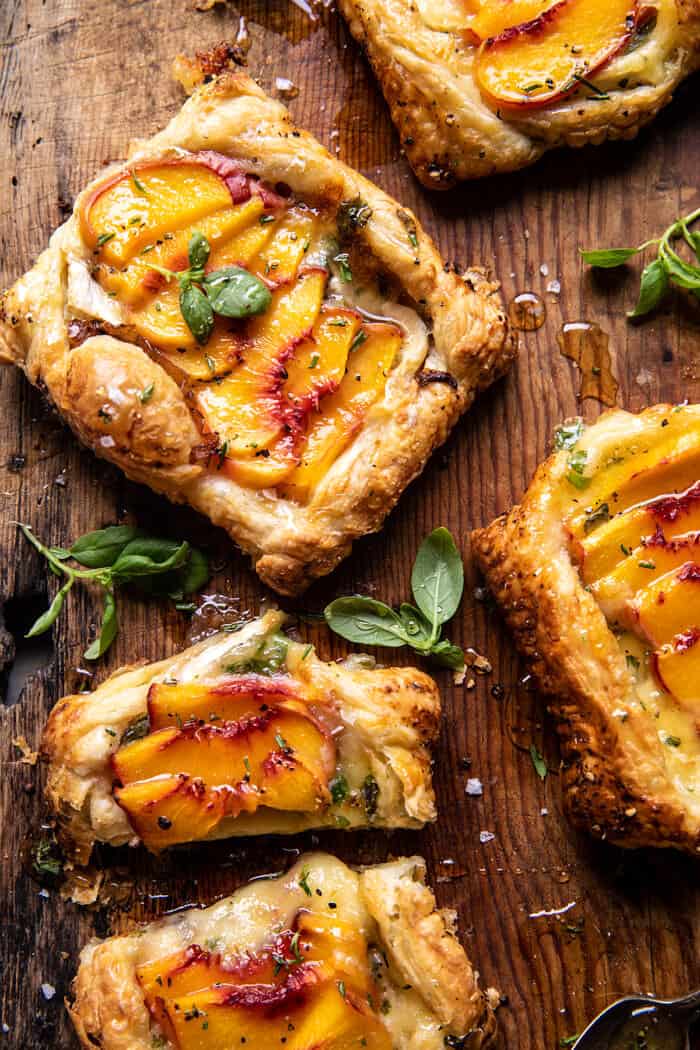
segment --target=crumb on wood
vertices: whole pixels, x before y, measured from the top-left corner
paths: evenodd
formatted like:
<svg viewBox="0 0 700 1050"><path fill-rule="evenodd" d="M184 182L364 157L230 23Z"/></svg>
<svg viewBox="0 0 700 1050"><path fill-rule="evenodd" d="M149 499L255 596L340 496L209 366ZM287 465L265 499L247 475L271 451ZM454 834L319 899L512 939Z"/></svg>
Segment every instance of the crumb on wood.
<svg viewBox="0 0 700 1050"><path fill-rule="evenodd" d="M191 95L202 84L223 73L245 65L245 51L238 45L222 41L207 51L196 51L194 59L180 52L175 58L172 67L172 74L175 80L180 84L187 95Z"/></svg>
<svg viewBox="0 0 700 1050"><path fill-rule="evenodd" d="M20 763L32 766L36 765L39 756L39 752L31 749L25 737L22 735L12 739L13 746L18 749L21 753Z"/></svg>

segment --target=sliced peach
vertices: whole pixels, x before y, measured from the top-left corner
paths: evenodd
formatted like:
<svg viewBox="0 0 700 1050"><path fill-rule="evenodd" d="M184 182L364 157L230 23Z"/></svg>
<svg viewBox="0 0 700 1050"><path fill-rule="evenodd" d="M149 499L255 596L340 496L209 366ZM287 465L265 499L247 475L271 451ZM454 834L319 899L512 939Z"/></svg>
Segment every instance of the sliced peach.
<svg viewBox="0 0 700 1050"><path fill-rule="evenodd" d="M673 695L680 705L689 707L696 718L700 713L700 643L700 628L694 626L692 629L676 636L672 643L664 646L654 654L652 662L656 677L663 689Z"/></svg>
<svg viewBox="0 0 700 1050"><path fill-rule="evenodd" d="M296 927L300 935L299 942L305 961L320 963L328 974L344 977L358 991L366 995L372 991L373 984L367 963L366 944L361 930L340 918L316 912L300 912Z"/></svg>
<svg viewBox="0 0 700 1050"><path fill-rule="evenodd" d="M700 621L700 564L688 562L679 570L675 570L661 577L639 593L630 606L633 617L638 621L639 628L646 638L657 648L671 642L675 636L684 632L688 624Z"/></svg>
<svg viewBox="0 0 700 1050"><path fill-rule="evenodd" d="M315 325L309 339L300 344L286 366L287 377L282 388L283 403L292 415L299 415L302 419L313 407L318 409L320 398L333 392L339 385L344 375L349 351L360 327L361 319L354 311L341 308L324 308Z"/></svg>
<svg viewBox="0 0 700 1050"><path fill-rule="evenodd" d="M99 282L106 290L115 294L120 302L133 306L141 304L144 299L161 290L166 284L166 278L151 267L152 263L176 271L187 269L189 242L194 232L198 231L206 237L211 249L210 261L243 230L257 223L263 212L263 202L256 194L243 204L232 206L230 200L227 207L213 214L205 216L195 223L182 227L174 224L163 238L154 238L132 257L126 267L116 268L101 263L98 269ZM105 253L111 242L107 242L100 255ZM171 279L170 285L177 289L177 283Z"/></svg>
<svg viewBox="0 0 700 1050"><path fill-rule="evenodd" d="M574 539L585 535L585 527L591 513L606 503L612 515L651 500L686 492L700 478L700 432L689 430L684 433L649 445L631 456L626 456L624 452L609 465L598 469L587 488L578 495L576 507L565 522Z"/></svg>
<svg viewBox="0 0 700 1050"><path fill-rule="evenodd" d="M86 243L96 248L101 240L101 261L114 266L123 266L142 249L177 228L189 226L206 216L232 205L231 195L223 179L210 168L201 164L182 162L165 162L135 167L133 171L122 172L96 189L86 198L80 213L81 230Z"/></svg>
<svg viewBox="0 0 700 1050"><path fill-rule="evenodd" d="M371 1050L391 1050L393 1044L388 1031L377 1016L371 1012L365 996L357 995L353 988L341 982L331 981L320 989L295 1023L295 1029L291 1042L291 1050L358 1050L362 1047Z"/></svg>
<svg viewBox="0 0 700 1050"><path fill-rule="evenodd" d="M287 677L250 674L223 679L211 685L200 683L155 683L150 687L148 695L148 708L151 731L175 725L180 726L189 721L238 721L298 695L298 686L293 679Z"/></svg>
<svg viewBox="0 0 700 1050"><path fill-rule="evenodd" d="M236 265L246 268L250 268L252 261L263 249L272 236L273 223L261 221L268 216L260 216L257 222L212 252L210 259L211 268L217 269L232 265Z"/></svg>
<svg viewBox="0 0 700 1050"><path fill-rule="evenodd" d="M314 214L307 209L295 208L289 210L286 214L269 224L272 228L272 236L258 256L251 261L250 267L252 271L268 282L276 286L291 282L295 277L309 246L316 222Z"/></svg>
<svg viewBox="0 0 700 1050"><path fill-rule="evenodd" d="M604 608L607 615L616 618L616 611L612 606L621 606L632 597L638 590L642 590L661 577L675 569L682 567L686 562L700 559L700 535L696 535L673 541L664 541L662 537L638 547L610 573L591 585L591 591Z"/></svg>
<svg viewBox="0 0 700 1050"><path fill-rule="evenodd" d="M660 531L668 541L700 530L700 484L696 484L681 495L658 499L620 514L599 525L579 542L576 549L581 566L584 582L588 585L608 573L646 538Z"/></svg>
<svg viewBox="0 0 700 1050"><path fill-rule="evenodd" d="M394 325L379 323L365 326L366 340L349 355L346 374L336 392L323 402L320 416L316 419L312 416L300 464L284 485L284 494L303 503L308 499L314 487L323 477L331 465L350 442L362 423L370 407L383 393L387 377L401 344L401 331Z"/></svg>
<svg viewBox="0 0 700 1050"><path fill-rule="evenodd" d="M480 4L478 12L468 20L468 28L480 41L499 36L503 31L530 22L543 14L548 8L552 7L558 0L508 0L488 0Z"/></svg>
<svg viewBox="0 0 700 1050"><path fill-rule="evenodd" d="M315 270L305 275L290 289L282 288L274 295L272 304L266 312L250 322L247 332L250 346L244 353L244 361L220 383L208 386L197 393L197 405L212 431L216 432L228 456L254 459L259 451L266 449L285 432L285 421L281 406L281 389L285 363L293 353L295 348L311 331L320 310L327 275L325 271Z"/></svg>
<svg viewBox="0 0 700 1050"><path fill-rule="evenodd" d="M165 774L185 773L202 779L210 786L233 785L244 779L248 773L250 782L259 786L264 776L264 766L269 756L278 752L300 759L322 775L328 762L329 743L320 727L308 715L286 709L271 708L265 713L245 721L166 728L154 732L119 749L113 757L114 774L124 784Z"/></svg>
<svg viewBox="0 0 700 1050"><path fill-rule="evenodd" d="M143 308L132 312L131 321L140 336L166 355L172 361L173 365L191 379L209 380L229 374L239 361L245 346L240 328L227 319L217 317L210 337L204 347L198 344L185 322L180 309L179 298L179 289L176 285L168 287Z"/></svg>
<svg viewBox="0 0 700 1050"><path fill-rule="evenodd" d="M474 72L479 89L493 104L526 107L544 106L566 95L580 86L580 78L589 79L626 46L636 29L640 0L559 0L536 17L520 25L510 27L482 44L475 59Z"/></svg>
<svg viewBox="0 0 700 1050"><path fill-rule="evenodd" d="M223 818L230 807L227 789L209 789L202 783L182 773L140 781L115 788L114 795L120 806L124 809L135 832L147 848L156 852L176 844L205 838ZM239 811L244 807L239 803Z"/></svg>

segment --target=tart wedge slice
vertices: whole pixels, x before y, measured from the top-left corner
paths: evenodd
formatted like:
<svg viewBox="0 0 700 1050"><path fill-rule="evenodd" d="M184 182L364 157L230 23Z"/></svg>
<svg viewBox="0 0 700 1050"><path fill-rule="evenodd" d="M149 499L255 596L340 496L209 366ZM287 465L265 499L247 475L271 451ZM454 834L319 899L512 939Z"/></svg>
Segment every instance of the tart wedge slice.
<svg viewBox="0 0 700 1050"><path fill-rule="evenodd" d="M59 819L65 847L78 864L88 863L93 843L144 845L155 854L170 846L230 836L296 832L307 828L420 827L436 818L429 750L437 734L441 700L430 677L410 668L353 669L320 661L311 647L292 640L283 632L284 614L271 611L233 632L218 634L168 660L116 674L94 692L63 698L52 711L44 736L44 750L49 759L48 798Z"/></svg>
<svg viewBox="0 0 700 1050"><path fill-rule="evenodd" d="M268 1050L279 1045L298 1050L416 1050L415 1033L420 1033L420 1050L444 1050L445 1046L468 1046L482 1050L493 1044L495 991L481 992L476 974L455 934L454 913L437 909L435 898L425 882L425 862L417 856L356 871L327 853L304 854L285 875L255 880L207 909L187 909L125 935L90 942L82 951L69 1011L82 1046L107 1050L235 1050Z"/></svg>
<svg viewBox="0 0 700 1050"><path fill-rule="evenodd" d="M637 415L614 409L583 430L575 446L558 451L540 467L521 504L486 528L472 533L473 550L520 649L533 670L555 718L562 745L564 795L574 823L621 846L669 846L696 854L700 851L700 537L697 503L700 477L700 405L657 405Z"/></svg>
<svg viewBox="0 0 700 1050"><path fill-rule="evenodd" d="M73 215L54 235L35 267L0 298L0 361L18 365L40 387L83 442L138 481L178 502L187 502L224 528L250 556L261 579L281 593L296 594L337 565L358 537L380 528L387 514L474 397L506 369L515 352L495 286L477 269L461 277L444 265L433 244L412 215L370 182L335 159L310 135L294 127L286 110L243 74L226 73L200 86L163 131L132 146L127 160L98 175L77 198Z"/></svg>

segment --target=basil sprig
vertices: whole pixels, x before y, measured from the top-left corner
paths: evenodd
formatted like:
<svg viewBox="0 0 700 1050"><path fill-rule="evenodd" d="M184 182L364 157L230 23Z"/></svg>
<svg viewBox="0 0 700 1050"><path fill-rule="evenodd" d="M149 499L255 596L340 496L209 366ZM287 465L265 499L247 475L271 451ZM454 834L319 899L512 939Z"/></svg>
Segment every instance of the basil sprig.
<svg viewBox="0 0 700 1050"><path fill-rule="evenodd" d="M209 258L211 249L207 238L199 231L194 231L189 241L188 252L189 267L181 271L174 271L151 262L148 266L168 279L176 278L180 287L179 305L184 320L198 343L204 346L210 337L214 326L214 315L240 319L259 314L268 309L271 301L271 294L264 282L243 268L235 266L230 266L205 274L204 269Z"/></svg>
<svg viewBox="0 0 700 1050"><path fill-rule="evenodd" d="M82 535L70 548L48 547L42 544L27 525L19 524L20 529L28 540L46 559L52 574L66 579L48 608L33 624L27 635L31 637L49 630L58 617L69 592L78 579L97 582L104 590L104 612L100 631L83 656L89 660L98 659L111 645L118 631L118 622L115 595L117 587L132 583L153 596L169 597L177 601L202 587L209 579L208 560L202 552L186 543L150 536L131 526L112 526ZM67 564L71 560L84 568Z"/></svg>
<svg viewBox="0 0 700 1050"><path fill-rule="evenodd" d="M671 284L691 292L695 297L700 298L700 265L685 260L672 247L674 241L682 238L700 264L700 235L689 228L700 216L700 208L671 224L660 237L647 241L635 248L581 250L582 259L591 266L607 269L619 267L636 255L654 244L657 249L657 257L647 264L641 275L639 295L635 309L627 313L630 319L637 319L646 316L659 304Z"/></svg>
<svg viewBox="0 0 700 1050"><path fill-rule="evenodd" d="M363 645L398 647L407 645L436 663L459 670L465 663L462 649L442 637L442 627L456 612L462 597L464 576L462 560L448 529L441 527L434 530L420 545L412 571L411 582L415 606L404 602L397 611L380 601L364 596L349 596L336 599L325 608L324 615L329 627L346 640Z"/></svg>

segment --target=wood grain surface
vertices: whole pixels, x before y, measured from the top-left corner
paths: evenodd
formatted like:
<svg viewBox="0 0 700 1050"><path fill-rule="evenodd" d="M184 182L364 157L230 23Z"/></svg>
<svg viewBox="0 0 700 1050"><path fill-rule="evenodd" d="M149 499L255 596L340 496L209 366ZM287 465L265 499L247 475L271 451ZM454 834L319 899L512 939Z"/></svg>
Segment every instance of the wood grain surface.
<svg viewBox="0 0 700 1050"><path fill-rule="evenodd" d="M666 853L625 853L591 841L568 828L560 808L557 748L538 696L528 689L502 624L473 591L478 585L465 536L520 497L559 420L579 412L592 419L601 409L595 401L578 404L578 370L558 352L556 336L564 321L596 320L609 335L620 404L633 410L658 401L699 397L700 313L677 295L644 326L632 327L624 320L637 288L630 271L599 279L582 270L577 247L638 243L700 202L698 79L682 88L673 104L633 143L549 155L531 171L430 195L411 176L370 71L337 15L327 10L317 23L283 0L220 4L201 14L187 0L4 0L0 5L0 209L0 282L7 285L29 267L81 187L105 162L122 156L131 135L150 135L174 113L182 98L169 73L173 55L235 38L243 15L252 40L247 69L274 93L276 77L291 78L299 92L289 105L295 117L342 157L417 211L449 261L484 263L501 277L506 298L528 289L544 295L548 320L538 332L522 334L519 363L479 403L405 496L380 535L363 540L341 569L309 593L297 609L319 610L330 596L358 590L396 603L408 595L410 568L420 538L438 523L449 526L463 549L467 570L465 601L449 632L454 640L488 655L494 668L469 691L438 671L447 713L434 768L441 820L423 833L329 835L206 846L157 862L125 851L102 854L121 905L80 910L52 891L42 896L22 857L43 819L41 766L25 765L12 741L22 734L34 748L52 703L85 680L81 653L100 606L89 589L75 590L51 640L31 647L20 637L55 587L12 523L25 520L47 541L61 544L92 528L124 519L200 543L213 555L218 570L208 590L230 596L233 609L256 611L269 596L225 538L194 513L173 509L82 449L17 372L0 370L0 685L18 702L1 705L2 933L2 1044L23 1050L76 1045L62 1006L81 945L87 938L192 901L210 902L252 875L282 868L298 850L318 842L352 862L373 862L404 851L424 853L441 904L458 909L464 941L484 980L506 996L499 1012L502 1046L522 1050L552 1050L614 998L637 990L672 996L700 985L698 867L689 860ZM118 642L93 672L98 680L122 663L174 652L200 624L163 605L121 598ZM342 644L322 629L301 624L326 658L343 654ZM551 772L543 783L535 773L527 749L533 741L546 754ZM464 794L468 775L483 781L483 797ZM531 917L573 903L564 916ZM561 282L560 295L545 292L552 279ZM41 984L56 989L47 1000Z"/></svg>

